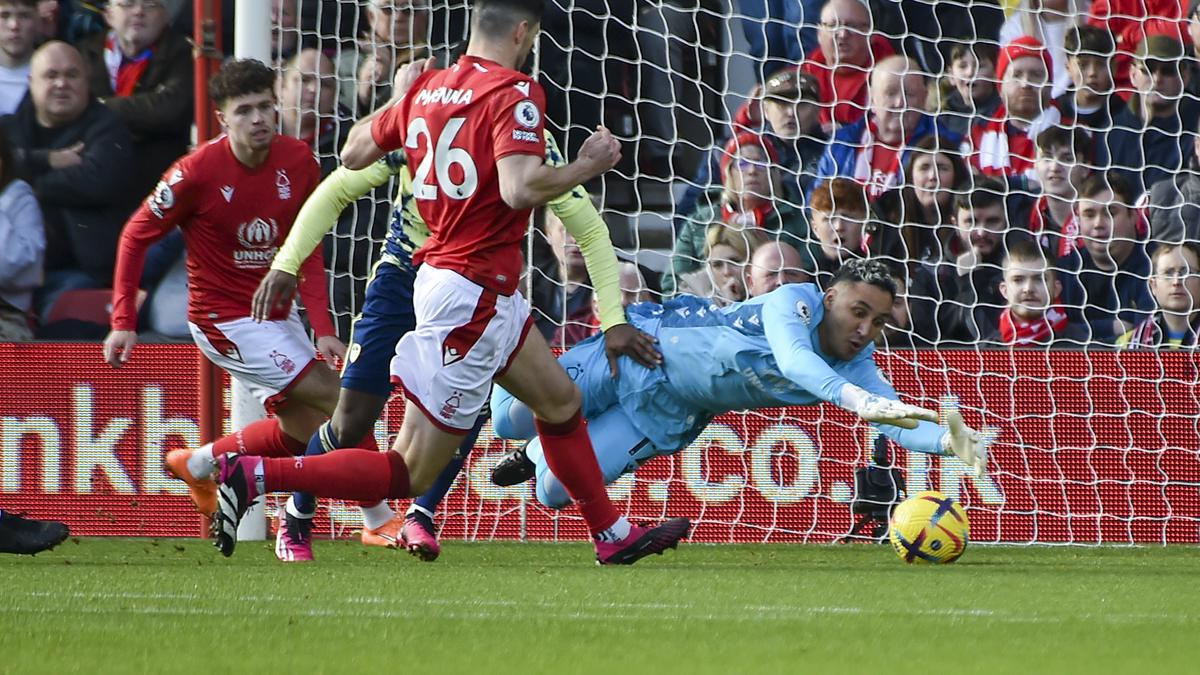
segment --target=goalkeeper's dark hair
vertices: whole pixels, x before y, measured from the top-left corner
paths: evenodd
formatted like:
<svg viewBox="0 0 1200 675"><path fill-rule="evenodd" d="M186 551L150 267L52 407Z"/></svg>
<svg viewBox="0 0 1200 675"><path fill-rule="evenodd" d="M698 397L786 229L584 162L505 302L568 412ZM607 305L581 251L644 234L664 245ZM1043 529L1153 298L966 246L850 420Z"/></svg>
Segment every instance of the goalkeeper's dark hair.
<svg viewBox="0 0 1200 675"><path fill-rule="evenodd" d="M472 34L479 34L485 37L494 38L507 36L518 23L525 20L532 24L537 24L541 22L544 6L543 0L475 0L471 9Z"/></svg>
<svg viewBox="0 0 1200 675"><path fill-rule="evenodd" d="M253 59L239 59L226 62L209 81L209 95L214 105L220 110L229 100L252 94L266 92L273 93L276 80L275 71L260 61Z"/></svg>
<svg viewBox="0 0 1200 675"><path fill-rule="evenodd" d="M874 286L888 292L894 299L898 293L897 283L892 271L883 261L875 259L852 259L843 264L833 277L828 287L831 288L843 282L851 283L860 282Z"/></svg>

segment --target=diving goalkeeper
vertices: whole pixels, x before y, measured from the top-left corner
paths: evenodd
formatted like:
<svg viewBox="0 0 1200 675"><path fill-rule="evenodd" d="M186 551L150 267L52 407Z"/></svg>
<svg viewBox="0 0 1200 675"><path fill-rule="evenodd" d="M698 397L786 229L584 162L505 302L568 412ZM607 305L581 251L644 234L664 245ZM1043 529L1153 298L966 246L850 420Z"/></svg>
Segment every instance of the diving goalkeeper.
<svg viewBox="0 0 1200 675"><path fill-rule="evenodd" d="M728 411L794 405L835 404L876 425L882 433L912 451L958 457L980 477L985 471L989 437L966 426L957 410L946 413L946 427L938 426L938 413L903 403L872 361L873 343L889 318L897 288L884 263L859 259L844 264L824 294L813 284L790 284L744 302L720 308L707 299L684 295L662 304L643 303L626 308L630 321L639 329L656 337L664 358L662 367L652 370L622 358L617 379L611 377L602 342L592 338L564 353L559 360L583 391L583 411L606 484L657 456L671 454L689 445L714 417ZM503 438L533 440L502 458L491 474L497 485L511 485L536 477L538 501L552 508L564 508L571 500L545 464L529 410L501 388L494 389L491 406L496 433Z"/></svg>

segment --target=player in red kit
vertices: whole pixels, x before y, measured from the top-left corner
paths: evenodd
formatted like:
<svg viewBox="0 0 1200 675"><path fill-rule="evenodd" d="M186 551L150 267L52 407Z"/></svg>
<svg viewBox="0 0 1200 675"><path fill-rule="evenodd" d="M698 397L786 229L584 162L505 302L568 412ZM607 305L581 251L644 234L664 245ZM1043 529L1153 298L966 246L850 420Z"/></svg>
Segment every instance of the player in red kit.
<svg viewBox="0 0 1200 675"><path fill-rule="evenodd" d="M408 93L355 125L342 152L343 164L352 169L363 168L390 150L403 147L413 170L413 195L431 235L413 259L420 264L415 284L416 329L401 339L390 367L393 379L401 384L408 402L393 452L372 453L348 448L295 461L228 455L219 458L220 507L216 534L223 553L231 554L241 513L263 492L288 489L353 500L407 497L424 492L447 463L484 404L494 379L532 408L550 467L565 474L564 486L578 506L595 539L597 560L603 564L627 564L675 546L690 528L687 519L676 517L650 529L632 525L610 503L580 412L581 392L557 363L541 335L532 328L529 306L516 290L523 264L520 246L527 228L531 209L612 168L620 158L619 144L602 128L585 141L575 161L557 168L544 164L543 120L544 92L534 80L516 71L530 53L540 27L542 0L478 0L474 4L468 53L447 70L432 71L429 60L397 77ZM617 268L615 255L603 225L574 235L591 266ZM653 349L651 338L624 323L606 331L608 341Z"/></svg>
<svg viewBox="0 0 1200 675"><path fill-rule="evenodd" d="M136 295L148 247L178 226L186 241L189 284L188 320L194 340L206 357L238 379L275 415L197 450L177 450L167 455L168 470L188 484L199 511L211 515L216 511L216 485L211 476L214 456L234 452L286 457L302 453L311 434L333 410L338 396L338 378L330 367L318 365L313 346L289 297L262 323L251 319L251 299L305 200L319 182L319 167L306 143L276 134L275 75L270 68L254 60L228 62L213 78L209 88L226 134L186 155L168 169L154 191L128 221L121 235L116 265L111 329L103 347L106 361L115 368L127 362L137 342ZM302 267L299 291L317 339L317 348L329 365L346 350L336 336L329 314L323 257L319 247Z"/></svg>

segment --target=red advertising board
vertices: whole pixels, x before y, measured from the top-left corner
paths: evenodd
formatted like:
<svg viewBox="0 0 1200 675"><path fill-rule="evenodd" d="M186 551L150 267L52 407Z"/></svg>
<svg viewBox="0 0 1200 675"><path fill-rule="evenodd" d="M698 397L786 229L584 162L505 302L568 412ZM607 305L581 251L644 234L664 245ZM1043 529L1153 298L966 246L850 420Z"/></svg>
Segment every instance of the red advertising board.
<svg viewBox="0 0 1200 675"><path fill-rule="evenodd" d="M908 400L928 406L959 405L970 424L999 428L987 479L974 480L957 461L900 452L909 489L935 488L959 498L968 506L974 541L1069 543L1200 543L1200 405L1198 360L1191 354L943 351L882 354L877 360ZM130 364L115 372L102 362L99 344L0 344L0 507L65 520L80 535L195 536L200 528L182 485L165 475L160 459L167 450L199 444L197 373L198 353L191 345L139 345ZM717 419L694 445L672 457L657 459L610 488L628 513L641 519L684 514L699 523L693 539L706 542L829 541L848 532L854 468L864 464L873 431L836 408L823 406L728 414ZM505 446L485 429L470 462L443 507L443 535L454 539L579 538L584 532L575 514L550 512L537 504L528 485L502 489L488 483L488 471ZM356 510L336 502L321 512L321 531L344 535L356 525ZM394 400L384 427L394 432L400 417Z"/></svg>

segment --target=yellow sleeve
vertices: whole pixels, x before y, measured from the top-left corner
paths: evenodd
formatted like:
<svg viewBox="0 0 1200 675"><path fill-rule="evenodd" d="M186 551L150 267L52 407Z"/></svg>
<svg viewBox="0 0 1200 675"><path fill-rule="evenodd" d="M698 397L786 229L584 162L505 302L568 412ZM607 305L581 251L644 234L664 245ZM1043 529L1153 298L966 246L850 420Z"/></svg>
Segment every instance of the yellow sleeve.
<svg viewBox="0 0 1200 675"><path fill-rule="evenodd" d="M340 166L322 181L304 203L284 243L275 256L271 268L296 275L303 261L309 257L326 234L330 231L345 208L377 187L387 183L393 172L385 158L363 169L355 171Z"/></svg>
<svg viewBox="0 0 1200 675"><path fill-rule="evenodd" d="M576 187L551 201L548 206L563 223L565 228L575 239L584 258L599 306L601 330L606 331L616 325L627 323L621 300L619 281L619 263L612 244L607 226L594 206L588 193L581 185ZM560 166L566 163L551 134L546 130L546 162L552 166Z"/></svg>
<svg viewBox="0 0 1200 675"><path fill-rule="evenodd" d="M1131 330L1116 338L1115 345L1118 349L1129 349L1132 338L1135 331Z"/></svg>

